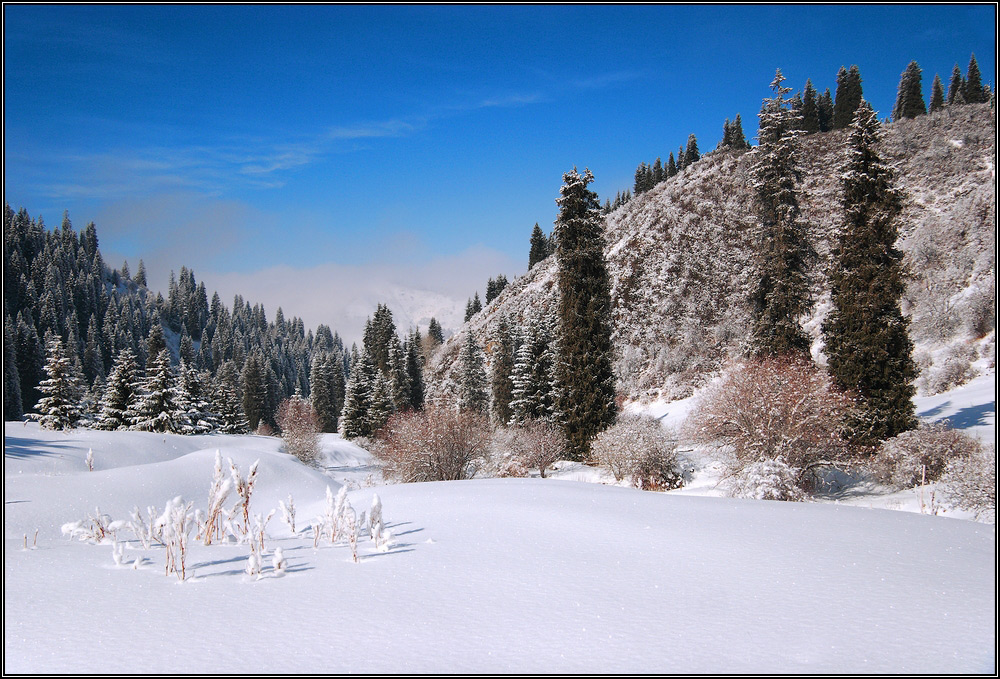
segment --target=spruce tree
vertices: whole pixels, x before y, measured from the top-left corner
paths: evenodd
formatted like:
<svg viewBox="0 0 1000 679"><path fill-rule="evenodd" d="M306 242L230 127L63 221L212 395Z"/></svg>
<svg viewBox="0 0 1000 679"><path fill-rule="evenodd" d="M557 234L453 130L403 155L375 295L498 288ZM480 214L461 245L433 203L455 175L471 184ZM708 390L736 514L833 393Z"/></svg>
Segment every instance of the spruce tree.
<svg viewBox="0 0 1000 679"><path fill-rule="evenodd" d="M850 125L854 117L854 113L859 105L863 96L859 69L856 65L852 65L849 70L843 67L838 71L836 97L834 103L834 110L833 125L834 129L844 129Z"/></svg>
<svg viewBox="0 0 1000 679"><path fill-rule="evenodd" d="M943 86L939 77L936 73L934 79L932 86L932 91L929 108L929 112L932 113L936 112L942 109L945 103L944 98Z"/></svg>
<svg viewBox="0 0 1000 679"><path fill-rule="evenodd" d="M673 153L671 152L668 157L667 168L666 167L665 177L668 178L672 177L676 175L678 170L675 162Z"/></svg>
<svg viewBox="0 0 1000 679"><path fill-rule="evenodd" d="M913 118L927 113L926 105L922 93L922 72L916 61L911 61L901 75L895 104L892 115L895 122L905 118Z"/></svg>
<svg viewBox="0 0 1000 679"><path fill-rule="evenodd" d="M227 360L221 364L215 378L215 387L213 395L213 411L218 415L221 433L240 434L245 433L250 429L249 422L243 410L239 374L233 360Z"/></svg>
<svg viewBox="0 0 1000 679"><path fill-rule="evenodd" d="M147 276L145 267L144 263L142 259L140 259L137 271L135 276L134 281L138 286L143 287L147 287Z"/></svg>
<svg viewBox="0 0 1000 679"><path fill-rule="evenodd" d="M784 97L791 90L782 85L784 78L779 69L771 85L774 96L765 100L760 116L759 143L756 149L751 171L755 197L756 225L755 229L754 280L751 292L752 328L752 342L755 353L762 356L808 352L809 341L798 320L811 306L808 287L807 267L813 253L807 241L806 227L801 218L796 192L799 170L799 147L796 117Z"/></svg>
<svg viewBox="0 0 1000 679"><path fill-rule="evenodd" d="M76 362L69 353L59 337L54 336L47 342L47 359L44 369L47 379L41 381L37 388L43 395L35 407L36 411L28 416L39 421L41 428L61 430L73 428L81 418L82 414L80 403L84 393L83 379Z"/></svg>
<svg viewBox="0 0 1000 679"><path fill-rule="evenodd" d="M512 377L515 351L513 330L510 321L506 316L499 321L492 357L490 369L490 387L491 396L490 411L493 422L502 426L508 424L513 416L511 406L513 387Z"/></svg>
<svg viewBox="0 0 1000 679"><path fill-rule="evenodd" d="M444 340L442 327L436 319L432 317L429 323L428 332L428 336L434 340L437 345L443 344Z"/></svg>
<svg viewBox="0 0 1000 679"><path fill-rule="evenodd" d="M460 410L486 415L489 404L488 383L485 369L483 352L470 331L468 332L458 358L458 406Z"/></svg>
<svg viewBox="0 0 1000 679"><path fill-rule="evenodd" d="M179 433L183 430L184 422L180 404L180 394L176 378L172 369L169 351L165 347L155 356L150 358L140 392L128 414L132 429L143 431Z"/></svg>
<svg viewBox="0 0 1000 679"><path fill-rule="evenodd" d="M898 235L897 221L902 209L902 194L894 185L894 172L880 154L881 129L875 113L865 101L859 109L851 129L848 161L842 175L844 222L834 253L834 265L830 276L833 308L822 326L830 372L839 386L859 396L859 407L848 423L848 434L855 443L872 445L915 427L917 423L912 397L916 367L912 359L912 345L907 332L908 321L902 313L900 302L904 289L903 255L895 246Z"/></svg>
<svg viewBox="0 0 1000 679"><path fill-rule="evenodd" d="M833 129L834 106L832 96L828 87L820 97L818 103L818 111L820 131L825 132Z"/></svg>
<svg viewBox="0 0 1000 679"><path fill-rule="evenodd" d="M575 169L563 175L563 184L558 201L560 212L555 224L557 247L559 305L558 356L556 373L559 387L558 409L562 415L568 453L571 459L583 460L589 456L591 439L614 422L616 416L615 381L612 362L610 281L604 256L603 227L596 194L586 188L594 179L588 168L581 176Z"/></svg>
<svg viewBox="0 0 1000 679"><path fill-rule="evenodd" d="M963 78L961 70L957 62L953 69L948 92L947 99L948 105L959 104L965 103L965 82Z"/></svg>
<svg viewBox="0 0 1000 679"><path fill-rule="evenodd" d="M556 387L556 360L553 328L548 318L544 317L540 319L532 319L524 330L515 353L511 379L512 388L510 408L513 422L523 424L533 420L557 421Z"/></svg>
<svg viewBox="0 0 1000 679"><path fill-rule="evenodd" d="M687 143L684 160L684 166L686 167L699 160L700 156L696 138L694 134L690 134Z"/></svg>
<svg viewBox="0 0 1000 679"><path fill-rule="evenodd" d="M96 423L97 429L108 430L127 429L131 423L129 413L134 409L139 387L138 378L138 368L134 353L128 348L124 348L117 356L107 380Z"/></svg>
<svg viewBox="0 0 1000 679"><path fill-rule="evenodd" d="M746 140L742 126L740 114L738 112L730 128L730 135L732 147L738 150L745 150L750 148L749 144Z"/></svg>
<svg viewBox="0 0 1000 679"><path fill-rule="evenodd" d="M530 245L528 269L530 269L549 255L548 248L548 241L545 235L537 223L533 227L530 239Z"/></svg>
<svg viewBox="0 0 1000 679"><path fill-rule="evenodd" d="M406 345L406 370L410 386L409 401L409 408L415 410L422 410L424 401L424 392L423 369L420 351L423 342L418 329L413 331Z"/></svg>
<svg viewBox="0 0 1000 679"><path fill-rule="evenodd" d="M984 103L988 102L988 97L981 81L981 74L974 53L970 59L964 85L964 95L966 103Z"/></svg>
<svg viewBox="0 0 1000 679"><path fill-rule="evenodd" d="M352 362L351 373L346 386L345 400L341 415L340 424L341 432L346 439L371 436L372 432L369 417L369 411L372 407L373 397L376 385L376 381L380 374L366 350L361 352L357 360Z"/></svg>
<svg viewBox="0 0 1000 679"><path fill-rule="evenodd" d="M263 357L256 350L247 357L240 375L240 389L242 393L242 405L251 431L256 431L261 422L267 420L267 405L269 400L267 375Z"/></svg>
<svg viewBox="0 0 1000 679"><path fill-rule="evenodd" d="M820 122L819 107L817 99L817 93L810 79L807 80L803 93L803 103L801 112L802 118L802 122L801 126L804 133L809 134L815 133L820 131Z"/></svg>
<svg viewBox="0 0 1000 679"><path fill-rule="evenodd" d="M311 365L310 374L310 402L317 416L319 432L334 433L337 429L337 418L331 386L330 366L327 360L328 356L324 352L314 355Z"/></svg>
<svg viewBox="0 0 1000 679"><path fill-rule="evenodd" d="M23 418L22 401L20 387L20 378L17 367L16 345L14 325L11 318L8 314L5 318L4 331L4 350L3 354L4 368L3 382L4 386L4 421L19 421Z"/></svg>

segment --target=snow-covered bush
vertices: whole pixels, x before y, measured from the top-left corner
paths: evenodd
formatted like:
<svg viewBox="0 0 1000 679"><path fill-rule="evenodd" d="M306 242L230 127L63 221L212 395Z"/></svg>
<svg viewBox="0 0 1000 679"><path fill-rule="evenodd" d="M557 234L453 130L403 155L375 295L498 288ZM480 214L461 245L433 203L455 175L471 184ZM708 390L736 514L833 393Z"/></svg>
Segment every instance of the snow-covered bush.
<svg viewBox="0 0 1000 679"><path fill-rule="evenodd" d="M521 425L497 428L492 434L490 439L489 470L491 474L500 477L527 477L532 469L538 470L543 479L549 466L563 457L565 452L565 438L561 431L549 422L538 420L530 420Z"/></svg>
<svg viewBox="0 0 1000 679"><path fill-rule="evenodd" d="M275 575L279 577L285 574L288 565L285 557L284 556L282 548L278 547L274 550L272 557L272 565Z"/></svg>
<svg viewBox="0 0 1000 679"><path fill-rule="evenodd" d="M290 494L287 499L287 503L279 500L279 506L282 516L282 521L286 524L293 535L296 533L295 520L295 508L292 496Z"/></svg>
<svg viewBox="0 0 1000 679"><path fill-rule="evenodd" d="M964 384L976 376L976 371L972 364L978 357L978 353L974 344L958 341L946 347L936 364L925 366L916 385L924 393L930 395L941 393L957 386Z"/></svg>
<svg viewBox="0 0 1000 679"><path fill-rule="evenodd" d="M982 449L979 441L959 431L952 429L943 421L923 425L917 429L904 432L884 442L873 459L871 465L876 478L883 483L902 489L938 480L952 461L968 458Z"/></svg>
<svg viewBox="0 0 1000 679"><path fill-rule="evenodd" d="M950 461L941 480L940 487L946 501L958 508L973 512L977 520L995 523L996 497L996 461L995 446L980 447L967 456L955 458Z"/></svg>
<svg viewBox="0 0 1000 679"><path fill-rule="evenodd" d="M826 372L807 360L770 358L747 361L730 367L719 380L704 390L687 421L688 436L697 443L721 446L728 455L728 472L734 475L754 463L781 458L788 467L798 470L798 487L805 488L811 481L810 471L823 466L834 466L847 460L849 452L840 435L844 417L851 405L851 399L836 388Z"/></svg>
<svg viewBox="0 0 1000 679"><path fill-rule="evenodd" d="M790 466L780 457L773 459L766 459L755 461L741 468L736 474L729 478L729 496L734 497L766 500L801 501L804 496L798 485L799 470Z"/></svg>
<svg viewBox="0 0 1000 679"><path fill-rule="evenodd" d="M293 455L305 464L316 465L320 455L320 434L318 417L312 405L306 400L296 395L280 404L277 415L277 419L285 452Z"/></svg>
<svg viewBox="0 0 1000 679"><path fill-rule="evenodd" d="M238 500L225 523L229 531L239 540L246 540L251 530L249 507L256 479L259 460L255 461L251 466L245 479L240 473L238 468L232 459L228 457L232 486L236 491ZM242 518L240 523L232 523Z"/></svg>
<svg viewBox="0 0 1000 679"><path fill-rule="evenodd" d="M490 425L485 415L432 406L422 411L398 413L392 416L380 433L371 453L382 463L384 477L402 482L453 480L472 478L484 464L489 452Z"/></svg>
<svg viewBox="0 0 1000 679"><path fill-rule="evenodd" d="M186 577L186 562L188 538L195 523L195 516L192 511L193 503L185 503L179 495L167 503L163 512L155 521L153 525L154 534L159 541L163 543L166 551L165 564L165 574L176 573L182 582Z"/></svg>
<svg viewBox="0 0 1000 679"><path fill-rule="evenodd" d="M646 490L668 490L680 487L683 483L683 473L676 454L676 437L661 426L659 420L646 416L622 414L613 426L602 432L593 441L591 449L592 461L609 469L618 482L630 477L633 486Z"/></svg>

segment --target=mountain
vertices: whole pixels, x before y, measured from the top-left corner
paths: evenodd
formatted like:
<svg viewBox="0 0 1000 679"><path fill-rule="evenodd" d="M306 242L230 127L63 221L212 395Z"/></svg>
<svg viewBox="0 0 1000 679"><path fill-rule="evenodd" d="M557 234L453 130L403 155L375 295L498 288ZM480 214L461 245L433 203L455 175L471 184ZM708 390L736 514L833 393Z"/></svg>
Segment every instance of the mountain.
<svg viewBox="0 0 1000 679"><path fill-rule="evenodd" d="M682 397L707 380L727 360L739 355L748 337L747 294L753 218L749 171L752 153L726 149L707 153L697 162L607 215L605 223L606 255L611 276L616 369L620 393L629 398L647 396ZM973 360L995 357L995 116L989 104L951 106L937 113L885 125L884 153L897 169L897 185L905 191L899 243L910 271L903 303L921 372L918 385L924 393L935 393L974 377ZM813 354L822 362L821 323L830 306L828 275L831 248L841 221L839 176L846 159L847 129L803 136L799 202L818 256L810 274L814 309L802 322L813 338ZM553 312L557 294L554 257L549 257L509 285L503 293L444 344L428 366L429 395L437 398L454 389L451 374L463 336L471 331L490 352L500 318L506 315L523 325L529 317Z"/></svg>

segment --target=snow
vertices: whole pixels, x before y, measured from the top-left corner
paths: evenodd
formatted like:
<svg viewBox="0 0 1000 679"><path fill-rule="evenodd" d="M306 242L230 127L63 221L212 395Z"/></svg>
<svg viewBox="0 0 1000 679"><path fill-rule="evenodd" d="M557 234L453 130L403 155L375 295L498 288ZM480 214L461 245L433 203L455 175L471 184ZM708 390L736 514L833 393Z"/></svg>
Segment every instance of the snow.
<svg viewBox="0 0 1000 679"><path fill-rule="evenodd" d="M550 479L498 479L382 486L367 452L333 434L323 437L324 469L308 468L279 450L279 439L254 436L191 436L75 430L66 433L41 430L36 424L5 423L4 612L4 669L6 673L807 673L994 673L996 640L996 527L970 521L868 507L872 496L837 502L785 503L712 497L710 464L700 469L705 486L693 483L674 493L652 493L600 483L600 473L584 465L560 463ZM245 574L250 548L232 543L204 546L191 538L187 581L165 576L162 546L144 550L126 529L119 534L125 551L116 557L112 543L89 544L61 535L61 525L84 519L98 506L114 520L127 519L133 506L161 508L178 494L204 511L217 448L245 473L254 460L261 460L251 512L265 514L293 496L298 534L277 518L269 523L259 577ZM347 543L313 545L312 526L325 510L327 486L335 494L343 484L353 507L369 509L377 492L392 542L380 551L363 531L355 564ZM916 402L923 418L946 418L990 437L995 429L995 377ZM641 406L676 426L692 401ZM85 457L92 448L95 470L87 471Z"/></svg>

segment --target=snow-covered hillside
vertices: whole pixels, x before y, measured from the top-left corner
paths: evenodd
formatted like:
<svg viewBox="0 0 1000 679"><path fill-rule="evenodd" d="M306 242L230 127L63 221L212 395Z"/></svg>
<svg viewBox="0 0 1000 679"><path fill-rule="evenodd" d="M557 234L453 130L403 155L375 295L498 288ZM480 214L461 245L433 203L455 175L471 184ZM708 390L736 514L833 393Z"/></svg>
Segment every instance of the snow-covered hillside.
<svg viewBox="0 0 1000 679"><path fill-rule="evenodd" d="M745 304L751 247L752 197L747 181L751 154L726 150L709 153L680 173L607 215L605 235L613 302L613 337L618 353L616 368L620 390L630 398L654 392L672 399L683 397L710 378L726 359L740 352L748 331ZM915 356L923 372L918 386L926 393L937 393L976 376L970 365L983 358L995 365L995 131L994 113L988 105L967 105L886 126L885 151L898 170L898 185L904 192L904 211L900 219L900 245L911 273L903 303L916 347ZM811 277L816 307L804 324L816 341L813 352L819 352L820 322L829 309L828 270L831 245L841 222L839 174L845 159L846 130L803 136L800 204L818 255ZM554 256L516 280L458 334L470 331L489 349L502 315L519 321L548 312L556 299ZM458 336L441 350L430 369L432 390L448 390L448 377L462 339Z"/></svg>
<svg viewBox="0 0 1000 679"><path fill-rule="evenodd" d="M812 503L782 503L713 497L708 470L702 470L702 484L665 494L570 480L572 465L548 479L498 479L386 486L381 484L367 452L333 434L324 436L324 469L309 469L280 451L278 438L218 435L191 437L133 432L45 431L33 423L5 423L4 609L4 670L8 673L398 673L404 672L727 673L993 673L996 647L995 526L974 522L870 507L915 508L874 495ZM178 493L204 511L217 449L245 472L256 459L261 461L250 513L268 513L291 495L297 510L295 535L277 514L268 525L262 576L246 575L247 544L191 545L187 581L164 575L164 548L143 549L127 528L117 536L126 546L122 565L115 564L112 544L88 544L60 534L61 525L86 518L97 507L113 519L126 519L134 506L160 508ZM392 543L382 552L363 533L356 564L346 543L314 545L312 526L325 511L327 486L335 493L342 483L359 514L379 495ZM944 418L992 440L995 430L995 379L980 378L964 388L916 402L923 418ZM688 404L655 402L637 406L676 425ZM281 577L270 566L279 546L289 564Z"/></svg>

